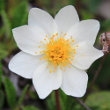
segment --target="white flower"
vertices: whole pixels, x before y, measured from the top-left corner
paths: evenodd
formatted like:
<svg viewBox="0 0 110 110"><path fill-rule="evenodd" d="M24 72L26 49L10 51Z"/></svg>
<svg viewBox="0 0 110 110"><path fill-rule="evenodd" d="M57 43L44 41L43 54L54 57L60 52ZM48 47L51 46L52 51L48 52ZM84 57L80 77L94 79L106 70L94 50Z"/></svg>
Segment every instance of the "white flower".
<svg viewBox="0 0 110 110"><path fill-rule="evenodd" d="M14 38L18 46L22 51L13 57L9 64L9 66L10 70L21 76L25 78L32 78L33 83L36 90L40 98L43 99L47 97L52 91L57 89L60 88L68 95L70 95L76 97L82 97L85 93L87 87L88 77L87 73L85 72L95 60L103 56L103 55L102 51L98 50L93 47L96 37L100 27L100 25L98 21L93 19L80 21L77 13L74 7L70 5L61 9L55 17L54 19L46 12L40 9L36 8L32 8L29 13L28 21L28 25L26 25L13 29L13 32Z"/></svg>

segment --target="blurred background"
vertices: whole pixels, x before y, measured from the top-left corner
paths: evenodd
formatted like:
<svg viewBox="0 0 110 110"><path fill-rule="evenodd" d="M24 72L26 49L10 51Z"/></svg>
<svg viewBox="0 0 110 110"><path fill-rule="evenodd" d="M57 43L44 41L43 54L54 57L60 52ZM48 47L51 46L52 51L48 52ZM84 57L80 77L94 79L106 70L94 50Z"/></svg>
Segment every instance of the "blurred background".
<svg viewBox="0 0 110 110"><path fill-rule="evenodd" d="M99 37L101 33L105 32L110 31L110 0L0 0L0 110L56 110L56 106L54 96L54 92L51 93L48 98L44 100L40 100L38 97L37 93L36 93L31 81L23 78L9 71L8 67L8 63L13 56L20 51L17 47L15 42L13 38L11 30L16 27L26 24L27 24L28 16L28 12L32 7L36 7L41 8L45 10L51 14L53 16L63 7L67 5L74 5L76 8L80 17L80 19L95 19L99 20L101 24L101 28L94 46L97 48L102 49L102 47L99 42ZM108 54L104 60L104 62L102 65L100 73L88 95L84 96L81 100L85 100L85 104L93 110L110 110L110 55ZM60 97L61 110L85 110L73 97L67 96L60 90L59 89L60 95L59 93ZM89 78L89 82L88 87L92 81L96 71L101 63L102 58L101 58L95 62L88 71Z"/></svg>

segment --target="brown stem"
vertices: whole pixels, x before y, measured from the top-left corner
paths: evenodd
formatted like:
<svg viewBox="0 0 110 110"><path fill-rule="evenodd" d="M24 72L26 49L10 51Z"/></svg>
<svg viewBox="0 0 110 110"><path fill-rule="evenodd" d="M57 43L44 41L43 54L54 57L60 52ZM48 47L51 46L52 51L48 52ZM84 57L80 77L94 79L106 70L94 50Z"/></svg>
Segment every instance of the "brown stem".
<svg viewBox="0 0 110 110"><path fill-rule="evenodd" d="M93 86L101 70L104 63L105 59L107 55L107 53L105 53L104 57L101 59L100 64L97 70L98 71L95 71L93 79L88 89L87 90L86 94L84 98L84 101L87 99L88 95L92 89Z"/></svg>
<svg viewBox="0 0 110 110"><path fill-rule="evenodd" d="M92 110L85 104L84 103L84 102L78 98L75 98L78 103L84 108L86 109L84 110Z"/></svg>
<svg viewBox="0 0 110 110"><path fill-rule="evenodd" d="M56 104L56 110L62 110L60 108L60 104L59 97L58 90L55 90L55 94Z"/></svg>

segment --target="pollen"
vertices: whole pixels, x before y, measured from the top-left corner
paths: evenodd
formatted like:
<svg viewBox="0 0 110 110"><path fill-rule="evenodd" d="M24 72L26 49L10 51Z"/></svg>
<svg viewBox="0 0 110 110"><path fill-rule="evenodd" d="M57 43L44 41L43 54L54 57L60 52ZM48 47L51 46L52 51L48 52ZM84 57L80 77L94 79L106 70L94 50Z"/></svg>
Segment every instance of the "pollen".
<svg viewBox="0 0 110 110"><path fill-rule="evenodd" d="M67 34L68 33L61 34L63 33L58 34L58 33L55 34L51 36L53 37L46 37L48 38L48 42L44 43L42 42L44 41L39 42L43 44L43 46L41 47L40 45L39 47L44 49L43 50L43 51L40 52L43 53L44 56L40 59L43 60L44 60L48 62L47 68L48 67L50 67L50 73L55 72L56 68L58 67L64 71L65 71L65 68L63 67L68 66L66 67L70 68L71 60L75 60L74 59L76 53L76 49L77 48L73 47L72 43L73 45L74 41L72 38L72 37L71 35L69 39L64 39L64 38ZM75 46L78 47L78 46L79 45Z"/></svg>

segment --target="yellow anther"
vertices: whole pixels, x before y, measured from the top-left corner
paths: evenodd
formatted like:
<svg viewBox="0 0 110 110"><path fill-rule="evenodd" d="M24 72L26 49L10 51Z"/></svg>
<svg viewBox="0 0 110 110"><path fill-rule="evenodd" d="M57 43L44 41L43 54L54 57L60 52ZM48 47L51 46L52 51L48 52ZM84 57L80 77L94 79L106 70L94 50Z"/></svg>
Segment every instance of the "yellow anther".
<svg viewBox="0 0 110 110"><path fill-rule="evenodd" d="M52 71L55 72L55 70Z"/></svg>
<svg viewBox="0 0 110 110"><path fill-rule="evenodd" d="M69 39L65 40L68 42L69 42Z"/></svg>
<svg viewBox="0 0 110 110"><path fill-rule="evenodd" d="M66 36L68 34L66 33L63 35Z"/></svg>
<svg viewBox="0 0 110 110"><path fill-rule="evenodd" d="M74 40L71 41L74 42Z"/></svg>
<svg viewBox="0 0 110 110"><path fill-rule="evenodd" d="M55 72L55 71L58 65L63 71L65 71L64 68L65 66L70 67L69 64L71 64L71 60L73 60L76 52L76 49L74 48L78 46L77 44L75 47L72 47L71 48L71 44L75 41L71 38L73 37L71 35L70 38L66 40L65 40L64 36L68 35L67 34L66 32L62 37L61 34L62 34L61 32L58 38L58 33L54 34L56 35L52 35L53 36L48 39L49 41L46 43L44 44L41 40L41 42L44 46L41 47L45 50L39 52L45 55L41 58L44 60L48 62L48 66L50 69L49 73L50 71L50 73ZM56 36L57 36L55 39L53 38ZM45 38L44 40L46 40Z"/></svg>
<svg viewBox="0 0 110 110"><path fill-rule="evenodd" d="M51 39L55 38L53 37L53 36L49 38Z"/></svg>
<svg viewBox="0 0 110 110"><path fill-rule="evenodd" d="M35 52L36 55L38 52Z"/></svg>
<svg viewBox="0 0 110 110"><path fill-rule="evenodd" d="M75 47L79 47L77 44Z"/></svg>
<svg viewBox="0 0 110 110"><path fill-rule="evenodd" d="M58 33L56 33L56 36L58 36Z"/></svg>
<svg viewBox="0 0 110 110"><path fill-rule="evenodd" d="M41 48L40 44L38 47L39 48Z"/></svg>
<svg viewBox="0 0 110 110"><path fill-rule="evenodd" d="M51 69L49 72L52 73Z"/></svg>
<svg viewBox="0 0 110 110"><path fill-rule="evenodd" d="M55 35L51 36L54 37L55 37Z"/></svg>

